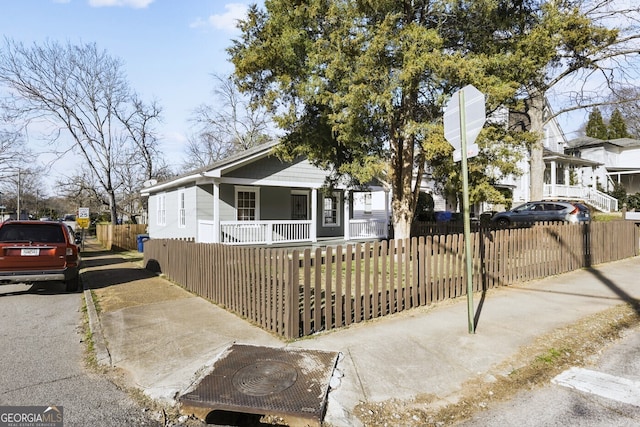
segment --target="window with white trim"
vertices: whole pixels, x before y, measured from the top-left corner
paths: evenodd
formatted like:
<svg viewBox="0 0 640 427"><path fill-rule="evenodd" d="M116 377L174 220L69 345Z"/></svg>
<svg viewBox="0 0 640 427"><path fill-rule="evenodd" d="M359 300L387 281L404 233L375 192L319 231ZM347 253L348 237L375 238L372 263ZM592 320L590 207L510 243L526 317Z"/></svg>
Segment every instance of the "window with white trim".
<svg viewBox="0 0 640 427"><path fill-rule="evenodd" d="M340 226L340 198L338 192L334 192L334 193L324 196L323 201L323 226Z"/></svg>
<svg viewBox="0 0 640 427"><path fill-rule="evenodd" d="M259 193L257 188L251 187L236 187L236 217L238 221L254 221L259 220Z"/></svg>
<svg viewBox="0 0 640 427"><path fill-rule="evenodd" d="M162 225L162 226L166 225L166 194L157 194L157 202L156 221L157 225Z"/></svg>
<svg viewBox="0 0 640 427"><path fill-rule="evenodd" d="M185 191L181 189L178 193L178 227L181 228L185 228L186 226L186 219L185 196Z"/></svg>

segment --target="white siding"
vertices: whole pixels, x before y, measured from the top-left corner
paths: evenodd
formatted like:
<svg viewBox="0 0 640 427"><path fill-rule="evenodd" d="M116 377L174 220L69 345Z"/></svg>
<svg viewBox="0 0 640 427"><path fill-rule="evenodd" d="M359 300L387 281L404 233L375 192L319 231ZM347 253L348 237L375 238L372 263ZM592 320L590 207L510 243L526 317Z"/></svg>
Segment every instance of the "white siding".
<svg viewBox="0 0 640 427"><path fill-rule="evenodd" d="M196 186L175 189L162 193L150 195L149 200L149 232L150 238L195 238L197 231L196 204ZM162 194L165 198L165 204L166 220L165 225L159 225L157 219L157 200ZM185 217L186 221L184 227L180 227L179 218L179 193L184 191L185 203Z"/></svg>

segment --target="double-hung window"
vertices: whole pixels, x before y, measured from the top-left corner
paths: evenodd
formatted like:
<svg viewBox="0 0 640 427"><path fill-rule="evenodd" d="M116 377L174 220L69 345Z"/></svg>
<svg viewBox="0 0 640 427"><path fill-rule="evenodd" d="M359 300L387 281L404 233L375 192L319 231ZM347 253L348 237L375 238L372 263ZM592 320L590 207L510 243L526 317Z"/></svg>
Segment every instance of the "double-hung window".
<svg viewBox="0 0 640 427"><path fill-rule="evenodd" d="M257 189L252 187L236 187L236 203L237 221L254 221L259 220L259 193Z"/></svg>
<svg viewBox="0 0 640 427"><path fill-rule="evenodd" d="M178 227L181 228L185 228L186 226L186 218L185 195L185 191L181 189L178 193Z"/></svg>
<svg viewBox="0 0 640 427"><path fill-rule="evenodd" d="M325 195L323 201L323 226L340 226L340 197L338 191L330 194Z"/></svg>
<svg viewBox="0 0 640 427"><path fill-rule="evenodd" d="M156 220L157 225L162 225L162 226L166 225L166 194L158 194L157 198Z"/></svg>
<svg viewBox="0 0 640 427"><path fill-rule="evenodd" d="M364 213L367 214L371 214L372 212L372 193L370 192L366 192L368 193L364 193Z"/></svg>

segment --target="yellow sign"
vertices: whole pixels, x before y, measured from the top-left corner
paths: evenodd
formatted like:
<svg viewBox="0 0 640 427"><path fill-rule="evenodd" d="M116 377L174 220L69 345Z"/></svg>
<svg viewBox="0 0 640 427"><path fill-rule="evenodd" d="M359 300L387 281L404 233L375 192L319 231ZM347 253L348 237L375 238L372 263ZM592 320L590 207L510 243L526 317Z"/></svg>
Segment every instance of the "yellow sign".
<svg viewBox="0 0 640 427"><path fill-rule="evenodd" d="M76 221L79 227L82 228L88 228L90 223L90 218L82 218L78 217Z"/></svg>

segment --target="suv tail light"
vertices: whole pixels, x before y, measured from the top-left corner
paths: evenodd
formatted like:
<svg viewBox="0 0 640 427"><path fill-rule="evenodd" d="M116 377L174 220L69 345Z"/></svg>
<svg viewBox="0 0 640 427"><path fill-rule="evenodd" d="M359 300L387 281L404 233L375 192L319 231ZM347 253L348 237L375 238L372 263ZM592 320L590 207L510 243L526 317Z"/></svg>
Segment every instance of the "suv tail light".
<svg viewBox="0 0 640 427"><path fill-rule="evenodd" d="M578 207L574 207L574 208L570 213L570 215L575 215L579 214L580 211Z"/></svg>

